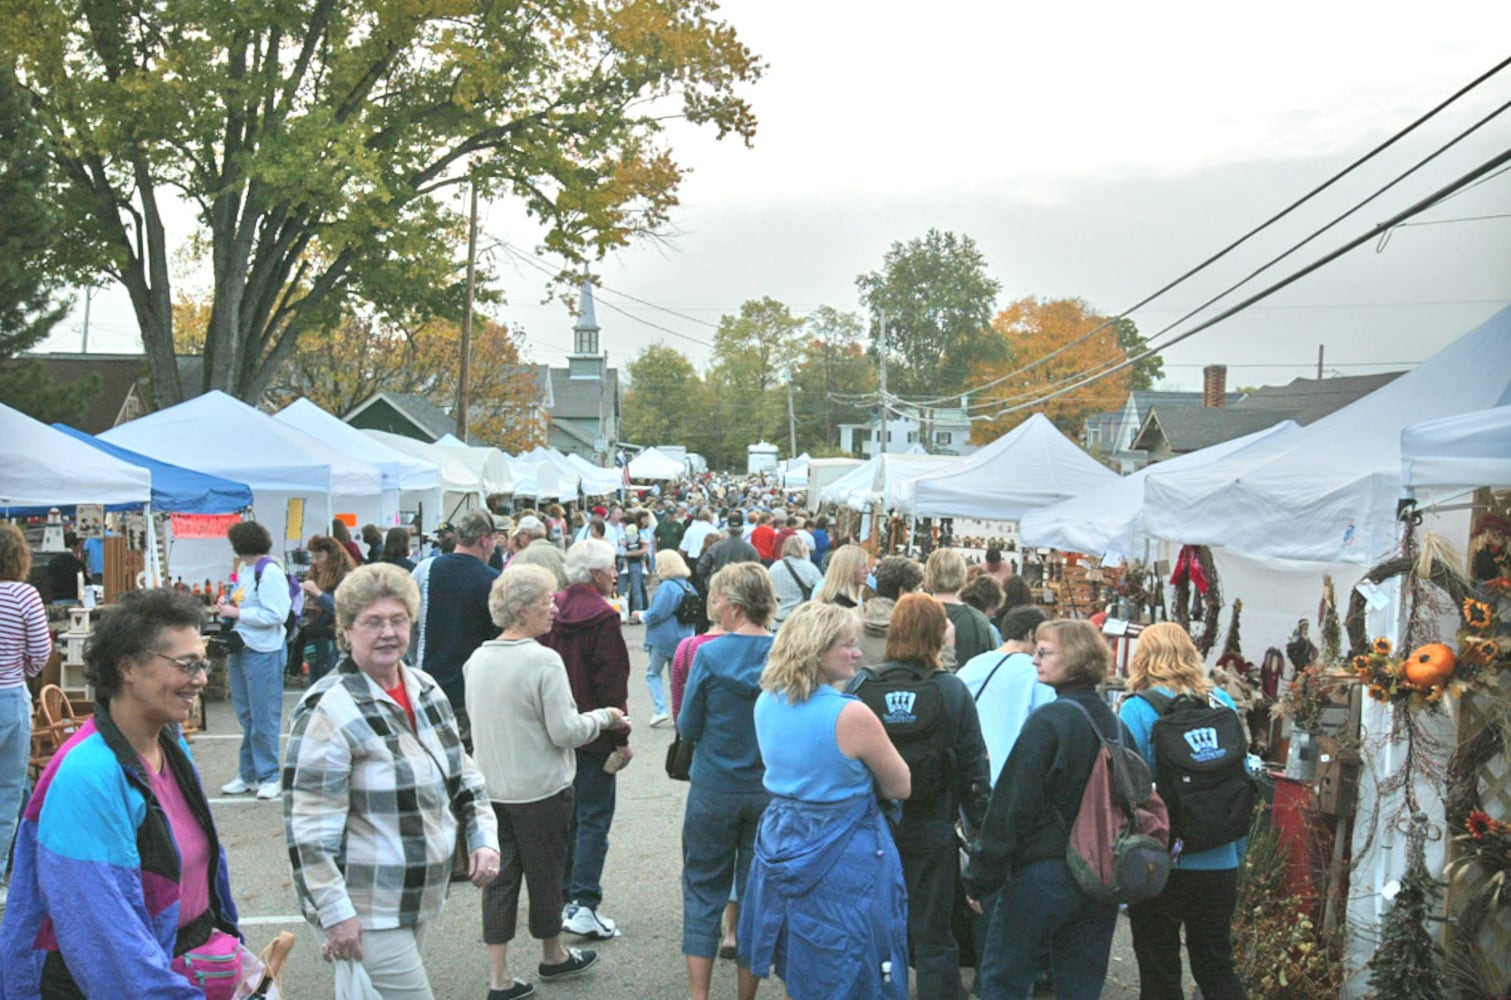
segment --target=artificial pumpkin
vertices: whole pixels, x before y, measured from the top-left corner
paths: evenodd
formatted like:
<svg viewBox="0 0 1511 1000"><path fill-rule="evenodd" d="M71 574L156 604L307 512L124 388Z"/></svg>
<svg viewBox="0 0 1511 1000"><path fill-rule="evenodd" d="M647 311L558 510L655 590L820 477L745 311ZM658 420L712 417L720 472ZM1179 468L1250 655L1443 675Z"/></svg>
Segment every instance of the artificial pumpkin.
<svg viewBox="0 0 1511 1000"><path fill-rule="evenodd" d="M1407 680L1414 685L1424 688L1436 687L1445 684L1455 671L1456 663L1454 651L1447 645L1440 643L1431 643L1415 649L1405 661L1404 670Z"/></svg>

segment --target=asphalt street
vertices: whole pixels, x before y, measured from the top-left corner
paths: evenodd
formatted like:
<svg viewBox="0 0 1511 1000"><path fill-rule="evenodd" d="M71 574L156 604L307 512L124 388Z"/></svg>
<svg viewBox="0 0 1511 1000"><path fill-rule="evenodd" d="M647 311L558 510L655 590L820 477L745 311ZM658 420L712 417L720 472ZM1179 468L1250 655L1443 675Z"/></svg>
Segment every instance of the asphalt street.
<svg viewBox="0 0 1511 1000"><path fill-rule="evenodd" d="M605 943L569 940L569 944L599 950L598 966L578 979L540 984L534 974L540 948L524 937L510 951L514 974L537 982L536 996L552 1000L674 1000L688 995L681 950L680 835L687 785L667 779L661 764L672 730L649 728L650 703L643 679L647 656L639 646L644 628L626 626L633 668L629 699L636 759L620 774L617 805L604 878L603 912L617 921L622 937ZM285 846L280 802L259 802L252 796L220 796L219 786L233 778L240 735L228 700L206 705L206 731L193 739L193 749L230 862L233 890L249 944L257 951L280 929L294 930L299 938L284 973L285 996L291 1000L332 997L334 973L320 958L321 937L299 916ZM454 884L445 910L428 928L422 949L435 995L440 1000L486 999L488 962L481 936L480 891L469 884ZM1121 919L1104 997L1129 1000L1137 997L1137 975L1125 919ZM735 967L729 960L716 966L713 996L735 997ZM285 731L289 712L301 692L285 692ZM763 986L761 996L780 997L779 983Z"/></svg>

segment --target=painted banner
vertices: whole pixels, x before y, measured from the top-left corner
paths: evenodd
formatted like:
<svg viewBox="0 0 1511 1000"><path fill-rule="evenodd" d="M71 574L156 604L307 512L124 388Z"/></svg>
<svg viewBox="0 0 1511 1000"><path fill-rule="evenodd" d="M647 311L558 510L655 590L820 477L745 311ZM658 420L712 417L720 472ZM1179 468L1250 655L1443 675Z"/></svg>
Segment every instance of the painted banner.
<svg viewBox="0 0 1511 1000"><path fill-rule="evenodd" d="M174 513L170 516L174 539L199 539L224 538L230 526L243 520L240 514L199 515Z"/></svg>

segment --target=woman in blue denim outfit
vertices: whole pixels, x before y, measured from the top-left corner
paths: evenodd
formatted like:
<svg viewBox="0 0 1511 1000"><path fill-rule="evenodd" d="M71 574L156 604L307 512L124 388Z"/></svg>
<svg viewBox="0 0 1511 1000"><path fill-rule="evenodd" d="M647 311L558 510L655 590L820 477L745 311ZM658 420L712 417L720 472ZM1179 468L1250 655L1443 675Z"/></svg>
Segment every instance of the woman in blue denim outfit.
<svg viewBox="0 0 1511 1000"><path fill-rule="evenodd" d="M670 664L680 642L693 634L693 626L677 621L677 610L684 597L690 593L696 601L697 595L689 580L690 570L680 554L673 550L658 554L656 574L660 583L643 618L646 628L644 648L650 653L646 674L647 687L651 696L653 713L648 723L655 728L670 721L662 675L664 668Z"/></svg>
<svg viewBox="0 0 1511 1000"><path fill-rule="evenodd" d="M805 1000L905 1000L908 995L907 897L900 859L876 798L907 799L911 791L910 772L876 715L855 697L840 693L835 686L852 678L861 659L860 624L854 613L834 605L807 603L795 610L783 625L769 657L755 711L756 730L767 767L764 783L772 798L760 825L739 931L752 973L765 977L774 967L790 996Z"/></svg>
<svg viewBox="0 0 1511 1000"><path fill-rule="evenodd" d="M681 736L696 743L683 829L684 954L686 958L692 1000L707 1000L720 934L719 920L733 879L738 895L743 895L755 833L769 797L763 786L764 768L755 733L753 708L760 691L760 677L773 641L766 627L776 605L768 574L759 562L733 563L716 572L710 583L709 611L727 634L702 645L695 655L676 724ZM742 953L739 959L739 998L752 1000L759 981L749 973L749 962Z"/></svg>

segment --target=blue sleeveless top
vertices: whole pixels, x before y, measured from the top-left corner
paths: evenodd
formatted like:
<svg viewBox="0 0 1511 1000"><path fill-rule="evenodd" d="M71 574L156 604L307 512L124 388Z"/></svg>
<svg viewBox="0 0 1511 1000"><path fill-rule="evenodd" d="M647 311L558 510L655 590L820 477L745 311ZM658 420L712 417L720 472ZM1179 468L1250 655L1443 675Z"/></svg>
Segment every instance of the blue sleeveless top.
<svg viewBox="0 0 1511 1000"><path fill-rule="evenodd" d="M856 698L821 684L805 703L791 704L784 694L762 691L756 702L754 712L755 729L765 767L764 786L772 795L819 803L838 802L873 793L872 775L862 761L846 757L837 746L836 728L839 712Z"/></svg>

